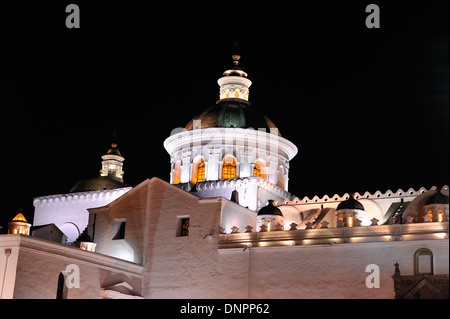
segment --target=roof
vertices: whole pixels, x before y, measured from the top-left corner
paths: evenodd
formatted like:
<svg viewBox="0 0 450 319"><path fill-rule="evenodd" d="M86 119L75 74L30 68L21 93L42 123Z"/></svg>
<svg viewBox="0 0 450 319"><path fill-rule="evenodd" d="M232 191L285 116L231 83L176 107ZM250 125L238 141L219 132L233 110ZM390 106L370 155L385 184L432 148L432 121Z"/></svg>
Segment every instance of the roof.
<svg viewBox="0 0 450 319"><path fill-rule="evenodd" d="M129 187L130 186L124 183L119 179L109 176L99 176L89 179L81 180L74 185L70 191L70 193L89 191L109 190L119 188Z"/></svg>
<svg viewBox="0 0 450 319"><path fill-rule="evenodd" d="M201 120L201 128L223 127L230 128L253 128L256 130L260 128L265 128L269 133L271 128L277 128L273 122L263 114L252 107L251 103L245 100L237 98L228 98L220 100L213 106L207 109L193 118L185 127L188 130L193 130L193 120ZM278 130L278 135L281 136L281 135Z"/></svg>
<svg viewBox="0 0 450 319"><path fill-rule="evenodd" d="M232 76L247 77L248 75L242 68L238 66L241 56L239 54L236 54L232 55L233 62L233 66L226 70L223 74L225 76Z"/></svg>
<svg viewBox="0 0 450 319"><path fill-rule="evenodd" d="M363 205L358 201L354 199L353 195L350 195L348 200L343 201L337 206L336 210L345 209L354 209L365 210Z"/></svg>
<svg viewBox="0 0 450 319"><path fill-rule="evenodd" d="M13 219L12 221L24 222L27 223L27 221L22 213L18 213Z"/></svg>
<svg viewBox="0 0 450 319"><path fill-rule="evenodd" d="M267 206L261 208L258 212L257 216L266 215L274 215L283 216L282 212L281 211L279 208L273 205L273 200L269 200L269 202Z"/></svg>

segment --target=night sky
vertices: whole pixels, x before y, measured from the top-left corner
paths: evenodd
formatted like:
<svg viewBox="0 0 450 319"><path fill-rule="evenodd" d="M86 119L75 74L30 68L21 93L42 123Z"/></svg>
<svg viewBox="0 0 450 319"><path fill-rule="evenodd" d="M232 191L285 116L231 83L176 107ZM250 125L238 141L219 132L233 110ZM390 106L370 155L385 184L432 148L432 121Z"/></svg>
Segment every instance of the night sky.
<svg viewBox="0 0 450 319"><path fill-rule="evenodd" d="M99 175L101 157L109 148L113 131L117 127L119 149L124 157L125 183L134 186L153 176L169 181L170 159L162 144L174 128L183 127L197 114L216 103L219 95L217 80L231 64L235 41L238 40L242 65L252 83L249 99L253 106L269 117L279 128L283 136L297 145L300 153L290 162L289 191L296 196L332 195L350 192L368 192L449 185L449 1L399 2L374 2L381 7L381 29L368 29L365 25L367 1L318 3L310 6L297 1L294 7L261 1L259 6L242 6L240 2L229 2L202 7L187 2L181 7L175 2L163 7L114 2L86 3L78 1L81 13L81 29L65 28L65 2L48 3L23 2L0 9L0 120L2 184L0 222L5 231L6 223L22 208L26 218L32 222L34 197L68 192L77 181Z"/></svg>

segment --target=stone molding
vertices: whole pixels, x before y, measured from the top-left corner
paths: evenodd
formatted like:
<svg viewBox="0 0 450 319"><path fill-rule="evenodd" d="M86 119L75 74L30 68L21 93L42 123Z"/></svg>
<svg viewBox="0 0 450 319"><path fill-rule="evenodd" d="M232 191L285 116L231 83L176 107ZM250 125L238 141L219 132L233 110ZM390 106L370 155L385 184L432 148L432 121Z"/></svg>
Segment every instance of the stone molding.
<svg viewBox="0 0 450 319"><path fill-rule="evenodd" d="M110 190L93 191L72 193L64 194L58 194L39 197L34 198L33 202L34 206L53 205L57 205L70 204L84 202L95 202L99 200L105 199L109 199L113 200L121 196L133 188L131 187L124 187L126 188L121 188Z"/></svg>
<svg viewBox="0 0 450 319"><path fill-rule="evenodd" d="M78 248L31 236L17 235L0 235L0 242L15 247L20 246L20 249L35 251L44 254L56 256L67 259L76 263L94 264L98 268L109 270L120 271L137 275L141 275L143 270L143 266L138 264L114 257L98 253L89 252Z"/></svg>
<svg viewBox="0 0 450 319"><path fill-rule="evenodd" d="M268 151L275 150L282 156L290 160L297 154L298 150L294 144L283 137L257 130L258 128L253 129L235 128L207 128L203 129L188 130L169 136L164 142L164 146L168 153L171 154L180 149L190 149L192 145L196 146L215 145L225 145L223 139L230 140L242 141L242 143L230 144L231 146L248 145L252 145L258 148L258 144L261 144L261 140L266 141Z"/></svg>
<svg viewBox="0 0 450 319"><path fill-rule="evenodd" d="M376 200L385 199L399 198L416 197L428 191L434 190L438 187L433 186L429 189L424 188L426 187L422 187L418 190L414 190L413 188L409 188L406 192L399 188L396 192L391 191L390 189L383 193L378 190L372 194L367 191L364 193L355 192L354 195L355 199L359 200L366 199ZM350 197L350 193L345 193L344 195L340 196L336 194L332 196L324 195L323 197L315 196L310 199L308 196L302 198L296 197L292 199L287 198L282 201L276 201L273 205L288 205L321 204L333 202L340 202L346 200ZM445 184L442 188L443 192L447 192L448 195L449 186Z"/></svg>

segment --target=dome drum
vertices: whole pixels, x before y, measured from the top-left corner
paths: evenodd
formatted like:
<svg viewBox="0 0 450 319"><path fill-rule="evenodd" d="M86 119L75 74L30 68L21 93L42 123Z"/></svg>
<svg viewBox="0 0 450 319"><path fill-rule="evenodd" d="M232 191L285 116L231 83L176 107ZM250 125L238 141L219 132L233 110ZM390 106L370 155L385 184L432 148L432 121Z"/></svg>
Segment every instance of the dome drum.
<svg viewBox="0 0 450 319"><path fill-rule="evenodd" d="M202 180L209 181L224 179L222 175L224 167L224 158L230 156L234 158L236 173L233 178L241 178L255 176L260 176L287 191L287 186L289 166L289 161L297 152L295 145L280 136L264 132L238 128L209 128L207 129L187 131L173 135L166 140L164 145L171 157L171 182L175 184L192 182L195 178L197 161L201 158L204 162Z"/></svg>
<svg viewBox="0 0 450 319"><path fill-rule="evenodd" d="M252 83L250 80L244 77L236 76L224 76L217 81L220 87L220 99L233 98L239 98L248 101L249 89Z"/></svg>

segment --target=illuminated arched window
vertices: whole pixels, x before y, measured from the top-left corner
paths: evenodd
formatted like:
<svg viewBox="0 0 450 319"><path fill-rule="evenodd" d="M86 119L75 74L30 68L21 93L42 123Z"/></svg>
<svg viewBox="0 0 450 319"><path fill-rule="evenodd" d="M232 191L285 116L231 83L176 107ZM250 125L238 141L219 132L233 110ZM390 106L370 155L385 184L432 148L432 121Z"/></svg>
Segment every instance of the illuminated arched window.
<svg viewBox="0 0 450 319"><path fill-rule="evenodd" d="M222 170L222 180L228 179L232 179L237 178L237 167L236 160L233 156L229 155L224 157L223 161Z"/></svg>
<svg viewBox="0 0 450 319"><path fill-rule="evenodd" d="M347 227L353 227L354 225L354 216L350 214L347 218Z"/></svg>
<svg viewBox="0 0 450 319"><path fill-rule="evenodd" d="M235 97L235 98L239 98L240 92L239 88L238 90L237 88L234 93Z"/></svg>
<svg viewBox="0 0 450 319"><path fill-rule="evenodd" d="M438 210L437 216L437 220L438 222L442 222L444 219L444 211L442 210Z"/></svg>
<svg viewBox="0 0 450 319"><path fill-rule="evenodd" d="M192 171L192 176L191 180L192 184L196 184L198 182L204 182L205 180L205 163L203 157L199 157L198 159L194 160Z"/></svg>
<svg viewBox="0 0 450 319"><path fill-rule="evenodd" d="M174 166L173 173L173 180L172 184L178 184L180 183L181 173L181 161L177 161Z"/></svg>
<svg viewBox="0 0 450 319"><path fill-rule="evenodd" d="M433 222L433 211L432 210L428 210L428 216L430 216L430 220L428 221Z"/></svg>
<svg viewBox="0 0 450 319"><path fill-rule="evenodd" d="M229 98L230 96L230 92L227 88L225 92L226 92L226 98Z"/></svg>
<svg viewBox="0 0 450 319"><path fill-rule="evenodd" d="M256 160L254 166L253 172L253 176L259 176L265 178L263 179L267 179L266 169L266 165L264 161L262 160Z"/></svg>
<svg viewBox="0 0 450 319"><path fill-rule="evenodd" d="M260 168L258 164L255 163L253 171L253 176L261 176Z"/></svg>

